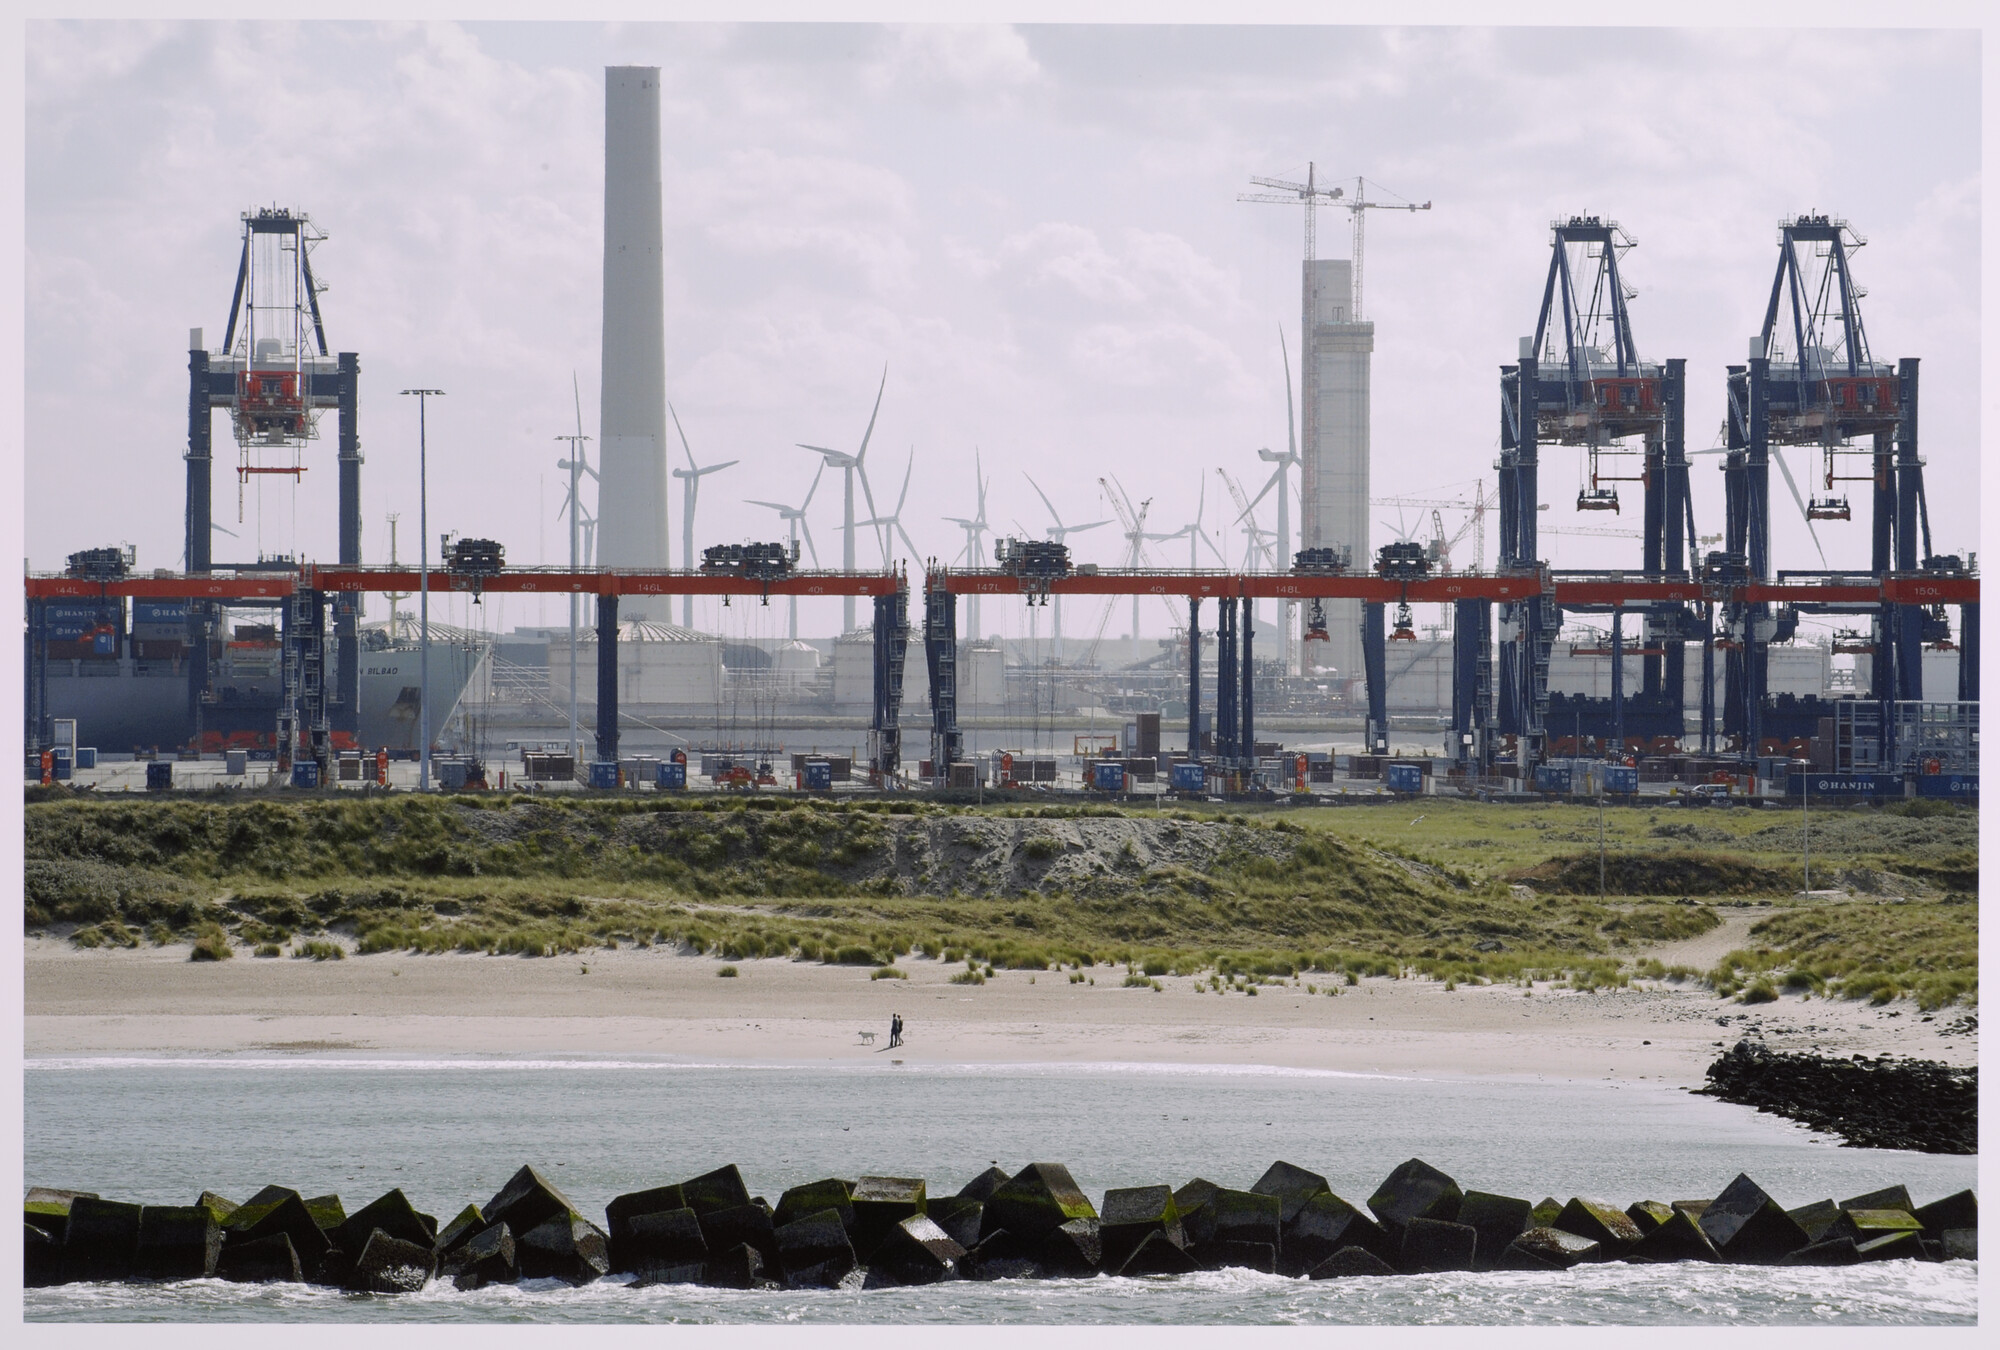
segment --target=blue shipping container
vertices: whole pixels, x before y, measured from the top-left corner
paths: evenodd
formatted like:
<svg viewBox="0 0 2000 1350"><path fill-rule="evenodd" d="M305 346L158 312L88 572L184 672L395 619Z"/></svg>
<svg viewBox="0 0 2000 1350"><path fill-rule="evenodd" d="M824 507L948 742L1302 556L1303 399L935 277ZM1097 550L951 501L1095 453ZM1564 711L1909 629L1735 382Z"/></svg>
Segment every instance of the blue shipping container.
<svg viewBox="0 0 2000 1350"><path fill-rule="evenodd" d="M1534 786L1537 791L1555 793L1568 793L1571 789L1572 772L1568 764L1562 765L1538 765L1534 773Z"/></svg>
<svg viewBox="0 0 2000 1350"><path fill-rule="evenodd" d="M1600 771L1605 793L1616 795L1632 795L1637 793L1639 789L1638 770L1635 766L1607 765Z"/></svg>
<svg viewBox="0 0 2000 1350"><path fill-rule="evenodd" d="M1384 766L1384 781L1390 791L1415 795L1423 791L1423 773L1421 765L1392 763Z"/></svg>
<svg viewBox="0 0 2000 1350"><path fill-rule="evenodd" d="M1916 795L1921 798L1941 798L1961 800L1977 800L1979 776L1973 773L1955 774L1921 775L1916 778Z"/></svg>
<svg viewBox="0 0 2000 1350"><path fill-rule="evenodd" d="M316 789L320 786L319 765L316 760L302 760L295 762L292 768L291 784L294 788L307 789Z"/></svg>
<svg viewBox="0 0 2000 1350"><path fill-rule="evenodd" d="M100 626L108 625L115 629L122 626L123 609L121 600L108 600L101 605L97 602L49 602L45 608L46 636L53 641L76 641Z"/></svg>
<svg viewBox="0 0 2000 1350"><path fill-rule="evenodd" d="M1125 790L1125 769L1123 763L1101 762L1093 765L1093 785L1099 790L1116 792Z"/></svg>
<svg viewBox="0 0 2000 1350"><path fill-rule="evenodd" d="M149 791L170 790L173 786L173 763L169 761L151 761L146 764L146 786Z"/></svg>
<svg viewBox="0 0 2000 1350"><path fill-rule="evenodd" d="M679 759L661 763L656 768L656 787L662 789L686 789L687 781L685 758L682 754Z"/></svg>
<svg viewBox="0 0 2000 1350"><path fill-rule="evenodd" d="M56 781L69 781L72 775L73 762L70 750L66 747L56 747L52 753L53 760L52 775Z"/></svg>
<svg viewBox="0 0 2000 1350"><path fill-rule="evenodd" d="M1176 791L1190 791L1197 792L1205 790L1205 766L1198 763L1176 763L1170 769L1170 785Z"/></svg>
<svg viewBox="0 0 2000 1350"><path fill-rule="evenodd" d="M805 789L815 791L831 791L832 779L832 765L826 760L808 760L803 767L803 778Z"/></svg>
<svg viewBox="0 0 2000 1350"><path fill-rule="evenodd" d="M1809 792L1813 797L1902 797L1903 791L1901 775L1892 773L1834 772L1815 772L1810 774L1792 773L1787 776L1787 794L1793 796L1801 796Z"/></svg>
<svg viewBox="0 0 2000 1350"><path fill-rule="evenodd" d="M589 787L593 789L616 789L619 785L619 765L614 761L594 761L589 766Z"/></svg>
<svg viewBox="0 0 2000 1350"><path fill-rule="evenodd" d="M189 602L185 600L161 600L133 599L132 620L135 630L149 627L185 629L189 618Z"/></svg>
<svg viewBox="0 0 2000 1350"><path fill-rule="evenodd" d="M94 747L78 747L76 751L76 768L90 770L97 767L98 750Z"/></svg>

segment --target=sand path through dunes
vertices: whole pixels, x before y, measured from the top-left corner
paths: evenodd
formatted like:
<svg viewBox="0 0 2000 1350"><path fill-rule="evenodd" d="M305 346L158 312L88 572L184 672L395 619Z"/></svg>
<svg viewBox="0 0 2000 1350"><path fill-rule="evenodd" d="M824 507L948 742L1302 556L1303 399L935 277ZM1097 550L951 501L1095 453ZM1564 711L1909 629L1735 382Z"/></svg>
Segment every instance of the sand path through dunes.
<svg viewBox="0 0 2000 1350"><path fill-rule="evenodd" d="M650 1054L732 1061L833 1061L885 1054L889 1015L901 1011L910 1029L898 1056L912 1062L1104 1062L1258 1064L1368 1072L1642 1079L1695 1086L1715 1052L1744 1034L1760 1034L1775 1047L1976 1061L1976 1036L1943 1033L1953 1014L1925 1024L1911 1005L1888 1009L1792 997L1746 1010L1703 991L1651 988L1599 993L1468 985L1451 992L1435 981L1370 979L1330 997L1316 978L1245 993L1201 993L1192 977L1160 977L1161 990L1122 987L1123 969L1095 967L1077 984L1066 971L999 972L981 987L950 983L965 967L904 957L907 980L871 980L867 969L778 960L737 960L738 978L718 978L720 960L631 948L552 958L379 954L333 962L241 957L222 963L190 963L186 947L81 951L53 938L26 941L26 1054L356 1051L407 1054Z"/></svg>

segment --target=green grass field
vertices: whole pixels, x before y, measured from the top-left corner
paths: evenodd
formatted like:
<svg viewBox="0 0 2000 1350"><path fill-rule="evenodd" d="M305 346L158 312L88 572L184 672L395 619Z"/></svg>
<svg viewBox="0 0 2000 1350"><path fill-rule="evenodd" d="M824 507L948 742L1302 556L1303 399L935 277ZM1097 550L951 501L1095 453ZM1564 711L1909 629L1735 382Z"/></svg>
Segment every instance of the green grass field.
<svg viewBox="0 0 2000 1350"><path fill-rule="evenodd" d="M1202 971L1226 977L1420 975L1449 980L1559 980L1591 988L1677 974L1734 995L1763 977L1826 993L1881 999L1912 995L1928 1006L1976 996L1977 815L1951 806L1815 813L1812 831L1813 886L1849 886L1850 900L1799 899L1805 838L1797 812L1613 808L1424 801L1344 808L1126 811L1108 807L946 807L914 801L823 803L769 797L727 800L481 797L32 799L26 811L26 926L103 949L194 939L211 959L233 944L323 958L328 934L351 936L362 953L455 951L549 955L607 945L672 944L733 959L766 956L883 966L911 950L998 967L1126 965L1149 976ZM1717 903L1769 903L1750 948L1709 972L1667 972L1646 950L1715 928Z"/></svg>

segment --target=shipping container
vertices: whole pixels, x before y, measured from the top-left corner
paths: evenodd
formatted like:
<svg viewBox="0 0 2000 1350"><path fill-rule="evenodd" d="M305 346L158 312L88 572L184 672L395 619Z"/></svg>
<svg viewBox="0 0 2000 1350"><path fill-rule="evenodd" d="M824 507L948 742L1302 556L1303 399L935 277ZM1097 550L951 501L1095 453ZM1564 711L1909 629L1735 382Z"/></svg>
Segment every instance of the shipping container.
<svg viewBox="0 0 2000 1350"><path fill-rule="evenodd" d="M1173 764L1170 773L1170 785L1173 790L1181 792L1201 792L1205 790L1205 765L1193 762L1182 762Z"/></svg>
<svg viewBox="0 0 2000 1350"><path fill-rule="evenodd" d="M227 775L240 776L247 773L248 753L243 750L226 750L224 753L225 771Z"/></svg>
<svg viewBox="0 0 2000 1350"><path fill-rule="evenodd" d="M96 747L78 747L76 751L75 767L84 770L92 770L97 767L98 757L98 751Z"/></svg>
<svg viewBox="0 0 2000 1350"><path fill-rule="evenodd" d="M1391 762L1383 767L1383 777L1386 785L1390 791L1414 795L1421 794L1423 790L1423 765Z"/></svg>
<svg viewBox="0 0 2000 1350"><path fill-rule="evenodd" d="M1571 766L1567 763L1557 764L1544 764L1536 766L1533 775L1534 789L1540 793L1567 794L1571 791L1573 775Z"/></svg>
<svg viewBox="0 0 2000 1350"><path fill-rule="evenodd" d="M684 757L678 760L671 760L658 764L656 769L655 786L660 789L683 790L687 785L686 763Z"/></svg>
<svg viewBox="0 0 2000 1350"><path fill-rule="evenodd" d="M1126 770L1123 762L1105 761L1092 764L1092 786L1100 791L1121 792L1125 790L1126 782Z"/></svg>
<svg viewBox="0 0 2000 1350"><path fill-rule="evenodd" d="M292 766L291 786L300 789L317 789L320 784L318 761L308 759L296 761Z"/></svg>
<svg viewBox="0 0 2000 1350"><path fill-rule="evenodd" d="M146 764L146 786L148 791L161 791L173 789L173 763L169 761L153 761Z"/></svg>
<svg viewBox="0 0 2000 1350"><path fill-rule="evenodd" d="M619 788L619 765L614 761L593 761L589 768L589 787L593 789L612 790Z"/></svg>
<svg viewBox="0 0 2000 1350"><path fill-rule="evenodd" d="M1916 795L1921 798L1937 798L1967 801L1976 801L1978 796L1979 775L1972 773L1959 774L1930 774L1918 775L1915 779Z"/></svg>
<svg viewBox="0 0 2000 1350"><path fill-rule="evenodd" d="M804 789L811 791L829 791L832 786L832 765L824 759L809 759L803 764L802 779Z"/></svg>
<svg viewBox="0 0 2000 1350"><path fill-rule="evenodd" d="M1607 764L1601 767L1599 775L1603 791L1609 795L1636 795L1639 788L1638 770L1636 766L1614 765Z"/></svg>
<svg viewBox="0 0 2000 1350"><path fill-rule="evenodd" d="M460 759L442 759L434 760L440 786L446 791L459 791L465 789L470 773L470 762Z"/></svg>
<svg viewBox="0 0 2000 1350"><path fill-rule="evenodd" d="M1793 773L1787 775L1787 795L1835 798L1861 798L1902 797L1904 793L1902 776L1897 773L1844 772L1840 773Z"/></svg>

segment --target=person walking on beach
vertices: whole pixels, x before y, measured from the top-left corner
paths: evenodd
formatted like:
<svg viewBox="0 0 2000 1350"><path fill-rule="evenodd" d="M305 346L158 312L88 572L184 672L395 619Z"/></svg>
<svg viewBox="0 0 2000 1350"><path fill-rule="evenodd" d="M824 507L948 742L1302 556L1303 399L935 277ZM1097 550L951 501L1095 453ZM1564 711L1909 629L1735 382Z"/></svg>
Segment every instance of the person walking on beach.
<svg viewBox="0 0 2000 1350"><path fill-rule="evenodd" d="M899 1013L894 1013L891 1020L889 1046L893 1048L900 1046L903 1023Z"/></svg>

